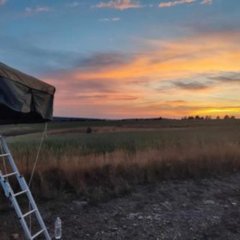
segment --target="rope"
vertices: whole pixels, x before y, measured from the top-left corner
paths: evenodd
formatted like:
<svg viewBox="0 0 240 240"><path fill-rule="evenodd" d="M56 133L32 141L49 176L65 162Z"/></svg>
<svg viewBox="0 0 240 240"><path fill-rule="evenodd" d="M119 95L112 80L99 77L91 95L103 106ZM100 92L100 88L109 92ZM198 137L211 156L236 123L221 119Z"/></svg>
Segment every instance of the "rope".
<svg viewBox="0 0 240 240"><path fill-rule="evenodd" d="M44 130L43 130L40 142L37 153L35 161L33 167L30 178L29 183L29 188L31 184L35 173L36 168L39 158L39 157L42 147L44 140L47 135L47 132L48 124L46 121L44 128Z"/></svg>
<svg viewBox="0 0 240 240"><path fill-rule="evenodd" d="M29 185L29 190L35 173L37 164L39 159L40 154L44 140L47 135L47 132L48 124L46 121L44 128L44 130L43 130L41 138L37 152L37 153L34 163L33 168L31 173L30 178L28 185ZM30 214L29 221L30 234L32 231L32 217ZM30 211L32 207L29 201L29 211Z"/></svg>

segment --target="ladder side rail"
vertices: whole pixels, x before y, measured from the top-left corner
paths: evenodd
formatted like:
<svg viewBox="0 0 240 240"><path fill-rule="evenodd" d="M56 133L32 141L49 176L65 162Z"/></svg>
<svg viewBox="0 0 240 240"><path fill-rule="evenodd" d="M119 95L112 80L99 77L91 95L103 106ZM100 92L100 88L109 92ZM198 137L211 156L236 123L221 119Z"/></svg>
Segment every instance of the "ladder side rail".
<svg viewBox="0 0 240 240"><path fill-rule="evenodd" d="M31 192L27 183L23 176L21 176L13 158L11 154L7 144L4 138L0 135L0 142L2 146L2 150L6 153L8 154L7 158L11 166L13 171L16 172L16 177L21 189L24 191L27 189L26 194L31 205L32 209L36 209L35 214L39 224L42 230L46 240L51 240L50 236L37 206ZM26 222L24 218L20 208L10 184L6 181L1 172L0 173L0 181L5 193L6 197L10 199L20 220L21 225L24 230L26 237L30 240L34 239L31 235L30 231Z"/></svg>
<svg viewBox="0 0 240 240"><path fill-rule="evenodd" d="M13 170L13 172L17 172L18 176L19 174L20 176L19 171L13 159L11 153L10 155L10 151L6 142L4 138L2 136L1 138L2 146L5 153L9 153L8 157L7 157L11 166Z"/></svg>
<svg viewBox="0 0 240 240"><path fill-rule="evenodd" d="M25 218L24 220L23 215L20 207L15 197L14 198L14 193L10 184L4 178L4 181L1 177L1 181L2 185L5 185L4 189L8 189L8 197L11 202L13 205L17 215L19 219L25 234L27 238L28 239L30 240L32 237L27 224Z"/></svg>
<svg viewBox="0 0 240 240"><path fill-rule="evenodd" d="M44 231L44 235L46 240L51 240L51 238L49 234L46 226L42 218L38 208L32 195L31 191L27 191L26 194L28 197L32 209L36 209L36 210L35 214L39 223L39 224ZM24 178L24 177L21 176L19 178L18 177L19 183L23 190L24 189L29 189L29 187Z"/></svg>

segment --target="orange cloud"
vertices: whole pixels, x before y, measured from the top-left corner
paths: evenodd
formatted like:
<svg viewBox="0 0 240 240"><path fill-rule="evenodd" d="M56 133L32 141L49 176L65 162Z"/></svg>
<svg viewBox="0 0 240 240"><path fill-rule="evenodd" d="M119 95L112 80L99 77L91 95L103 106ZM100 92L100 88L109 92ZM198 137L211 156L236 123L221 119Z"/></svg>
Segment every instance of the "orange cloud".
<svg viewBox="0 0 240 240"><path fill-rule="evenodd" d="M117 117L121 118L126 117L154 117L158 116L177 117L194 114L204 115L211 114L234 114L240 116L238 107L234 107L237 99L240 103L239 95L240 87L237 76L240 71L239 58L240 60L240 48L238 42L240 33L210 33L183 38L175 41L146 40L141 43L144 50L140 49L138 54L134 54L130 59L121 61L118 57L112 57L108 60L109 55L104 55L104 58L97 57L97 62L87 60L88 65L84 65L71 71L62 73L48 80L57 86L58 91L57 98L57 115L62 115L71 109L75 116L88 116ZM230 76L221 76L226 73ZM230 100L234 97L234 101Z"/></svg>
<svg viewBox="0 0 240 240"><path fill-rule="evenodd" d="M98 8L111 8L120 10L124 10L132 8L139 8L143 7L137 2L132 0L110 0L112 1L105 2L101 2L95 6Z"/></svg>
<svg viewBox="0 0 240 240"><path fill-rule="evenodd" d="M202 0L201 4L206 5L211 5L213 2L213 0Z"/></svg>
<svg viewBox="0 0 240 240"><path fill-rule="evenodd" d="M179 5L186 4L190 4L196 2L196 0L174 0L176 1L163 2L162 1L159 5L160 8L173 7Z"/></svg>
<svg viewBox="0 0 240 240"><path fill-rule="evenodd" d="M190 77L197 74L203 73L227 71L239 71L239 65L237 60L240 56L240 47L238 46L237 39L222 35L211 35L202 37L197 36L167 43L155 40L153 41L146 41L145 45L146 51L136 56L131 62L124 65L115 66L114 68L104 67L95 71L91 69L82 71L77 70L69 73L72 78L80 81L86 79L90 80L101 79L108 79L118 81L129 81L129 79L148 78L152 78L152 81L157 80L157 81L166 79L171 80ZM240 33L237 37L236 38L240 37Z"/></svg>

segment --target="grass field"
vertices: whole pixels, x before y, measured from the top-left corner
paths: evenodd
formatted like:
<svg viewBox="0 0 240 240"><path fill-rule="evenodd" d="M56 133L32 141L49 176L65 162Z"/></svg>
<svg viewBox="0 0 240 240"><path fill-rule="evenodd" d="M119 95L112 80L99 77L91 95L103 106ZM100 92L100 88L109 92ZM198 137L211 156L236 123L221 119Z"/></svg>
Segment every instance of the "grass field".
<svg viewBox="0 0 240 240"><path fill-rule="evenodd" d="M137 184L150 183L167 179L177 179L205 177L228 173L240 170L240 120L128 120L124 121L91 121L57 122L49 124L47 137L43 145L33 184L33 190L38 197L51 198L67 192L82 195L91 200L99 200L128 192ZM37 151L40 140L43 124L31 125L1 126L0 131L6 136L14 156L20 169L26 177L29 177ZM87 127L91 127L92 133L87 133Z"/></svg>

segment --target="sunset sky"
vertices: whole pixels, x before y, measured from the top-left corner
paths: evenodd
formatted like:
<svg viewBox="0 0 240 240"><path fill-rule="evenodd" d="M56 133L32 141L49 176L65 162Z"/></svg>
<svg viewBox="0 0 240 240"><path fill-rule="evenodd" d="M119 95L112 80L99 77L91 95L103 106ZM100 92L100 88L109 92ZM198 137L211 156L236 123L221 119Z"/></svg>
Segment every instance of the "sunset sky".
<svg viewBox="0 0 240 240"><path fill-rule="evenodd" d="M240 118L240 0L99 0L81 0L75 1L61 0L0 0L0 61L33 75L56 86L57 90L56 94L54 116L108 118L165 117L178 118L190 115L214 116L234 115Z"/></svg>

